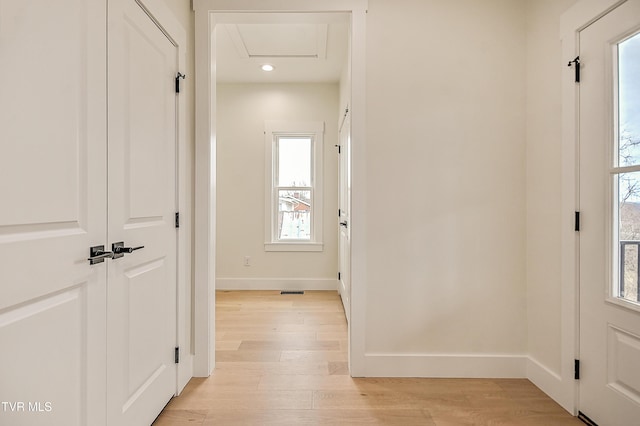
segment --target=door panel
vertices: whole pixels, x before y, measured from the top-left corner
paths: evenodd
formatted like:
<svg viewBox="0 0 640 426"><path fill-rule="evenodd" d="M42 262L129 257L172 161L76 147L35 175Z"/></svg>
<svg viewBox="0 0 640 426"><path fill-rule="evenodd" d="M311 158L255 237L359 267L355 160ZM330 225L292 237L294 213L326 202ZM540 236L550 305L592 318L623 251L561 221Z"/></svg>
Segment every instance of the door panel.
<svg viewBox="0 0 640 426"><path fill-rule="evenodd" d="M88 54L86 43L87 6L78 0L67 0L59 5L69 9L69 15L59 20L50 17L57 16L54 5L43 5L35 1L18 2L3 0L0 4L0 21L2 61L0 76L3 82L2 93L3 100L2 135L4 152L0 160L0 167L7 179L1 182L3 201L18 208L5 208L0 210L0 222L3 226L45 224L64 224L68 227L77 227L81 197L86 199L86 185L80 185L80 179L87 179L87 170L78 158L86 155L87 131L87 115L85 111L88 85L75 83L85 80ZM63 158L75 167L58 167L57 158ZM43 64L64 64L64 66L49 67L43 72Z"/></svg>
<svg viewBox="0 0 640 426"><path fill-rule="evenodd" d="M339 179L340 215L339 220L340 224L339 237L339 263L340 275L339 290L343 304L347 321L350 321L350 297L351 293L350 282L350 215L350 164L351 142L350 137L351 131L350 118L350 114L347 110L340 132L340 152Z"/></svg>
<svg viewBox="0 0 640 426"><path fill-rule="evenodd" d="M581 368L579 409L586 415L600 425L620 425L635 424L640 416L640 377L637 366L640 355L640 304L624 299L625 281L634 281L637 292L637 273L630 277L625 264L635 256L629 248L639 242L639 236L632 236L632 228L640 228L640 217L634 213L640 199L636 193L633 173L639 171L640 167L632 161L636 149L626 152L624 137L626 130L639 125L620 119L629 105L619 101L627 97L619 83L621 76L618 60L620 43L640 30L640 0L629 0L580 32L580 57L583 67L580 85L580 203L582 214L580 237L580 350ZM633 288L633 283L627 282L626 288ZM640 55L637 66L640 71Z"/></svg>
<svg viewBox="0 0 640 426"><path fill-rule="evenodd" d="M111 243L124 242L127 247L145 247L110 261L108 299L108 423L121 425L150 424L172 396L176 388L176 370L174 362L174 350L176 342L176 230L173 222L176 209L176 96L173 83L177 72L177 49L135 0L114 0L109 3L109 223L109 239Z"/></svg>
<svg viewBox="0 0 640 426"><path fill-rule="evenodd" d="M104 425L105 371L105 339L106 263L89 265L89 247L105 243L106 233L106 15L103 2L91 0L61 0L56 2L0 0L0 125L0 197L3 207L0 211L0 339L4 350L0 352L0 401L14 403L15 409L0 405L0 424L23 425Z"/></svg>
<svg viewBox="0 0 640 426"><path fill-rule="evenodd" d="M3 401L20 401L29 405L20 410L16 407L16 412L4 410L0 406L0 424L68 424L79 425L86 424L82 416L83 406L83 388L87 378L85 372L77 367L83 364L83 353L87 343L86 332L82 326L84 318L83 308L87 303L85 291L86 282L78 286L59 294L51 296L7 312L0 317L0 338L4 346L21 355L12 360L11 367L2 372L3 394ZM64 393L60 395L61 384L64 384Z"/></svg>

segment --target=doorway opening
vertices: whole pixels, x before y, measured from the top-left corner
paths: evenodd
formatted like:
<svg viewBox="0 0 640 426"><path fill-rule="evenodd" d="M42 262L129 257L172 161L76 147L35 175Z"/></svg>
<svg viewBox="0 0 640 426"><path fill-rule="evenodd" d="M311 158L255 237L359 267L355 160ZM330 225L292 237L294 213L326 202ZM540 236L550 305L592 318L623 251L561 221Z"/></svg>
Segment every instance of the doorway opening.
<svg viewBox="0 0 640 426"><path fill-rule="evenodd" d="M196 203L195 218L197 231L195 238L194 343L194 376L208 376L213 369L214 363L216 264L216 223L221 221L216 217L217 189L217 173L216 166L221 164L216 158L218 133L217 109L223 106L216 103L217 93L218 53L216 49L217 26L240 23L233 18L242 17L250 32L254 29L251 25L260 23L250 19L259 19L260 15L279 14L290 19L306 14L317 19L323 16L346 16L349 23L351 45L348 57L350 76L350 87L345 90L345 99L349 99L351 121L352 158L350 166L352 187L357 190L350 191L354 211L364 212L366 193L364 159L364 122L365 102L364 89L366 0L351 0L318 8L305 1L294 0L270 5L266 10L261 2L261 9L252 8L250 2L230 8L210 0L193 2L196 13L196 66L197 70L196 83ZM364 365L364 290L357 284L365 281L364 267L366 260L364 233L366 220L363 214L352 215L354 226L349 230L353 236L349 255L352 286L351 317L349 324L349 355L352 375L362 376ZM240 268L248 261L249 265L256 260L249 254L240 254ZM331 119L335 123L340 115L339 107ZM256 200L255 208L264 209L262 200ZM333 278L333 290L337 286Z"/></svg>
<svg viewBox="0 0 640 426"><path fill-rule="evenodd" d="M280 303L284 298L272 298L281 291L334 291L339 290L337 276L347 255L341 253L338 212L348 210L341 202L339 183L340 158L343 151L338 131L349 102L349 13L225 13L217 14L214 32L216 59L215 101L216 105L216 291L253 290L266 302ZM242 335L227 331L228 324L217 324L218 344L222 347ZM243 307L254 307L256 315L267 314L257 305L242 303ZM232 352L219 352L220 356L233 357ZM333 322L336 318L323 317L323 321ZM346 293L342 302L349 302Z"/></svg>

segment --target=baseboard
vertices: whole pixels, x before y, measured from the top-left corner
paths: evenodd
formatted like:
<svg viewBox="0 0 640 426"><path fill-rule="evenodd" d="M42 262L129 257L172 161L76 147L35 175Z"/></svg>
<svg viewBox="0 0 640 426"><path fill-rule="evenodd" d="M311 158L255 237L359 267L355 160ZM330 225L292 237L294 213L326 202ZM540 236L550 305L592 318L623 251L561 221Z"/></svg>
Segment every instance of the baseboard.
<svg viewBox="0 0 640 426"><path fill-rule="evenodd" d="M179 364L175 364L178 366L178 381L177 385L176 396L180 395L186 386L189 381L193 376L193 355L189 353L181 353L180 356ZM181 352L185 352L184 350Z"/></svg>
<svg viewBox="0 0 640 426"><path fill-rule="evenodd" d="M419 377L442 378L526 378L527 357L523 355L480 355L440 354L436 355L430 354L385 354L367 353L364 360L366 377Z"/></svg>
<svg viewBox="0 0 640 426"><path fill-rule="evenodd" d="M329 290L336 291L338 288L338 281L335 279L310 279L304 278L300 279L288 278L218 278L216 281L216 290L310 290Z"/></svg>
<svg viewBox="0 0 640 426"><path fill-rule="evenodd" d="M561 376L549 369L532 357L528 357L526 369L526 377L534 384L546 394L559 404L566 410L573 415L574 407L574 402L570 391L567 393L567 386L563 381Z"/></svg>

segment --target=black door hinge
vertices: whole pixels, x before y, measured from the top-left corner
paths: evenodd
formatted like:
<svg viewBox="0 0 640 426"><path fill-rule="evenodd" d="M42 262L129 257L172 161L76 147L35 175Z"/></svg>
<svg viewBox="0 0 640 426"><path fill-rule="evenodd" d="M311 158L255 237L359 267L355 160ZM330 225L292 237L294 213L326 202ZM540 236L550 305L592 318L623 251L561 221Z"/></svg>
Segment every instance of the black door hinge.
<svg viewBox="0 0 640 426"><path fill-rule="evenodd" d="M341 209L338 209L338 217L342 216L341 215Z"/></svg>
<svg viewBox="0 0 640 426"><path fill-rule="evenodd" d="M341 145L336 145L334 146L338 148L338 153L341 154Z"/></svg>
<svg viewBox="0 0 640 426"><path fill-rule="evenodd" d="M574 229L576 232L580 231L580 213L581 212L577 211L575 213L574 225Z"/></svg>
<svg viewBox="0 0 640 426"><path fill-rule="evenodd" d="M338 280L341 280L341 274L342 273L338 272Z"/></svg>
<svg viewBox="0 0 640 426"><path fill-rule="evenodd" d="M598 426L597 424L581 411L579 411L577 418L583 422L581 423L583 423L588 426Z"/></svg>
<svg viewBox="0 0 640 426"><path fill-rule="evenodd" d="M180 214L181 213L177 212L175 214L175 228L179 228L180 226Z"/></svg>
<svg viewBox="0 0 640 426"><path fill-rule="evenodd" d="M574 361L574 379L576 380L580 380L580 360L576 359Z"/></svg>
<svg viewBox="0 0 640 426"><path fill-rule="evenodd" d="M178 364L180 359L180 352L179 347L175 347L174 360L176 364Z"/></svg>
<svg viewBox="0 0 640 426"><path fill-rule="evenodd" d="M580 58L578 55L574 60L570 61L569 60L568 66L571 67L572 63L575 68L575 82L578 83L580 82Z"/></svg>
<svg viewBox="0 0 640 426"><path fill-rule="evenodd" d="M182 74L183 73L178 72L175 78L175 93L180 93L180 79L186 79L186 75Z"/></svg>

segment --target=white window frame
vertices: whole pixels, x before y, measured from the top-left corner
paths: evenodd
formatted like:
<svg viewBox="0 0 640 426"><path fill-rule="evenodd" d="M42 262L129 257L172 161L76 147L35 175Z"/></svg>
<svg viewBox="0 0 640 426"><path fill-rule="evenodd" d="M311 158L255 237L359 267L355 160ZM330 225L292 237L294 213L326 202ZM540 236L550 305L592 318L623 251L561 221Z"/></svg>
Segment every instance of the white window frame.
<svg viewBox="0 0 640 426"><path fill-rule="evenodd" d="M265 240L264 247L265 251L303 251L316 252L323 251L323 156L324 122L300 122L278 121L265 121ZM312 163L311 180L312 205L311 210L311 240L288 240L280 241L276 238L277 232L278 187L276 181L277 173L277 156L276 143L279 137L310 137L312 141L311 159Z"/></svg>

